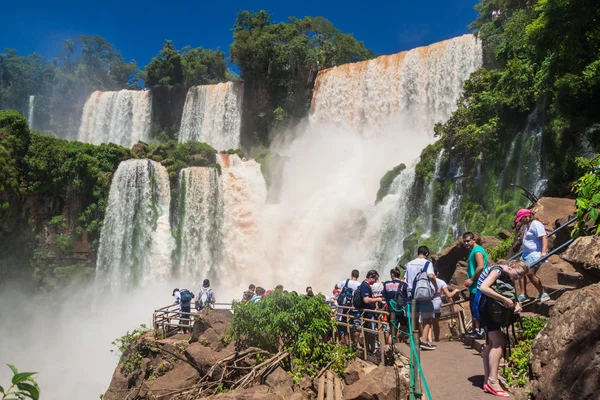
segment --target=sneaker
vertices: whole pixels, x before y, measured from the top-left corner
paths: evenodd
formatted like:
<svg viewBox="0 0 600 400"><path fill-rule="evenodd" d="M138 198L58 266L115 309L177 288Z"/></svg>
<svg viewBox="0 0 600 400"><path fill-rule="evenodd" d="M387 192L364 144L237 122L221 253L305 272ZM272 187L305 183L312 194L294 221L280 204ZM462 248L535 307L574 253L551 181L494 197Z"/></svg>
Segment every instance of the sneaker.
<svg viewBox="0 0 600 400"><path fill-rule="evenodd" d="M435 350L435 347L431 345L432 344L427 341L420 341L420 348L424 350Z"/></svg>
<svg viewBox="0 0 600 400"><path fill-rule="evenodd" d="M538 296L538 300L541 302L545 302L552 299L550 297L547 293L543 293Z"/></svg>
<svg viewBox="0 0 600 400"><path fill-rule="evenodd" d="M521 296L520 294L517 298L518 302L522 302L521 303L527 300L527 297L521 294Z"/></svg>

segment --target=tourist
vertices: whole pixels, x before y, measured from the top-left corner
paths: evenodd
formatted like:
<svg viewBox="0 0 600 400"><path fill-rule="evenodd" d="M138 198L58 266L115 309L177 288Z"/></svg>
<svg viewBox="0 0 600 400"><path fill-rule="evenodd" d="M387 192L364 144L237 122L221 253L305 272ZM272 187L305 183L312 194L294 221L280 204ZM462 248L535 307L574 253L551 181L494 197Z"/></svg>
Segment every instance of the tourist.
<svg viewBox="0 0 600 400"><path fill-rule="evenodd" d="M175 288L172 294L175 299L175 304L179 305L180 316L180 320L181 330L184 334L188 332L188 328L191 317L191 303L195 295L190 291L186 289L181 289Z"/></svg>
<svg viewBox="0 0 600 400"><path fill-rule="evenodd" d="M358 270L355 269L351 271L351 277L342 281L335 286L341 291L337 298L338 306L345 307L352 307L352 303L354 292L360 287L360 282L358 282L359 274ZM356 326L354 326L354 322L346 315L351 315L360 318L360 312L349 308L338 308L338 320L347 324L353 324L352 328L353 332L357 331ZM339 332L342 343L349 346L349 336L346 335L347 331L347 327L343 325L339 325ZM359 327L360 325L360 319L355 319Z"/></svg>
<svg viewBox="0 0 600 400"><path fill-rule="evenodd" d="M249 297L250 299L254 296L255 292L255 290L256 286L254 284L250 284L248 290L249 291L244 292L244 298Z"/></svg>
<svg viewBox="0 0 600 400"><path fill-rule="evenodd" d="M314 297L314 295L312 287L308 286L306 289L306 295L309 297Z"/></svg>
<svg viewBox="0 0 600 400"><path fill-rule="evenodd" d="M433 315L433 304L432 300L435 294L438 290L433 265L427 258L429 255L429 249L425 246L420 246L417 251L417 258L409 262L406 267L406 276L408 287L408 292L411 299L417 299L416 305L416 309L411 312L420 313L422 327L420 339L420 348L427 350L435 350L435 346L430 343L428 339ZM418 299L414 292L415 286L418 282L418 278L426 274L429 281L432 291L430 298Z"/></svg>
<svg viewBox="0 0 600 400"><path fill-rule="evenodd" d="M385 340L388 345L392 345L392 335L396 336L396 328L394 324L401 326L406 326L408 323L405 312L394 312L390 306L392 300L396 301L397 299L398 291L400 291L403 299L404 298L406 302L408 298L408 285L400 280L401 278L401 271L395 268L390 270L390 276L391 280L383 283L383 290L382 294L386 303L385 310L390 312L389 325L384 325L383 329Z"/></svg>
<svg viewBox="0 0 600 400"><path fill-rule="evenodd" d="M550 296L545 291L542 282L537 276L537 271L541 265L538 261L547 255L548 243L548 237L544 225L534 217L529 209L520 209L516 215L515 224L522 223L523 225L522 254L521 259L525 261L530 267L527 277L537 290L539 294L537 300L544 302L550 300ZM526 277L517 283L520 288L520 293L517 300L521 302L528 298L526 292Z"/></svg>
<svg viewBox="0 0 600 400"><path fill-rule="evenodd" d="M276 286L274 290L276 291L283 292L284 290L284 289L283 285L280 284Z"/></svg>
<svg viewBox="0 0 600 400"><path fill-rule="evenodd" d="M448 288L447 283L439 278L439 270L436 273L436 279L438 290L433 300L434 314L432 322L432 329L429 334L429 342L439 342L439 337L440 329L439 322L441 315L442 298L441 297L444 293L450 303L455 295L459 293L459 289L455 289L451 291Z"/></svg>
<svg viewBox="0 0 600 400"><path fill-rule="evenodd" d="M378 304L383 302L383 297L374 297L371 287L377 281L379 277L378 272L374 270L370 270L367 274L365 279L360 285L358 289L360 292L361 306L360 308L367 310L375 310ZM363 314L363 318L374 320L374 316L372 313L366 312ZM355 332L354 337L356 342L359 336L359 332ZM366 327L373 326L369 323L372 321L367 321ZM374 346L372 346L372 347L374 351Z"/></svg>
<svg viewBox="0 0 600 400"><path fill-rule="evenodd" d="M264 288L260 287L256 287L255 291L255 295L252 297L251 301L255 302L259 302L263 297L265 295L266 291Z"/></svg>
<svg viewBox="0 0 600 400"><path fill-rule="evenodd" d="M488 257L484 248L476 243L475 236L472 232L465 232L462 236L463 244L470 252L468 258L467 278L464 285L469 291L469 298L471 314L473 315L473 303L475 295L477 291L477 282L480 275L484 269L488 267ZM483 338L483 330L480 328L476 319L472 318L473 330L473 337L480 339Z"/></svg>
<svg viewBox="0 0 600 400"><path fill-rule="evenodd" d="M500 326L491 319L487 307L482 307L480 311L480 323L485 329L488 342L484 348L483 354L484 374L484 383L483 387L484 391L499 397L509 397L498 381L498 372L505 342L504 335L500 329ZM489 302L493 299L502 302L504 307L512 310L516 313L520 313L521 309L520 303L514 302L509 298L501 295L492 288L498 280L504 282L517 281L526 276L529 270L527 263L521 260L514 260L505 265L495 266L485 269L478 279L477 286L481 294L486 296Z"/></svg>
<svg viewBox="0 0 600 400"><path fill-rule="evenodd" d="M201 310L207 307L213 308L216 301L214 292L210 287L210 283L208 279L204 279L202 288L199 290L196 302L196 310Z"/></svg>

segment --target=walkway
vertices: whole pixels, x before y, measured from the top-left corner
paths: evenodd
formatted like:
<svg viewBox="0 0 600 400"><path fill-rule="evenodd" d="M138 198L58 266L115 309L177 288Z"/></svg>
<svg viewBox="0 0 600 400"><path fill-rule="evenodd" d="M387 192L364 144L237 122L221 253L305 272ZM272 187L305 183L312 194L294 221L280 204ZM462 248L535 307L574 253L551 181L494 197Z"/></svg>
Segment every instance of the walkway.
<svg viewBox="0 0 600 400"><path fill-rule="evenodd" d="M483 373L482 358L475 350L465 348L461 342L438 342L436 351L421 351L422 366L432 395L433 400L491 400L497 398L482 391L481 387L483 383Z"/></svg>

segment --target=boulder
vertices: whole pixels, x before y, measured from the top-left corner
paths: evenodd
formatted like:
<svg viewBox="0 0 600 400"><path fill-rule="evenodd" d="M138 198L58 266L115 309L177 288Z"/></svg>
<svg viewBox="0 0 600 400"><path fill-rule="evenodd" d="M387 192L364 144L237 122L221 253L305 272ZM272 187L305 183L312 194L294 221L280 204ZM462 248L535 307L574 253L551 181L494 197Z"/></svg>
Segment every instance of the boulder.
<svg viewBox="0 0 600 400"><path fill-rule="evenodd" d="M439 272L439 277L446 282L449 282L455 272L458 262L467 258L469 251L464 246L462 240L457 240L450 245L450 246L431 256L431 259L435 267Z"/></svg>
<svg viewBox="0 0 600 400"><path fill-rule="evenodd" d="M538 220L544 224L548 232L554 230L556 221L562 218L566 218L576 214L575 199L544 197L543 197L532 207L532 212Z"/></svg>
<svg viewBox="0 0 600 400"><path fill-rule="evenodd" d="M214 309L202 315L202 319L207 325L207 327L213 328L218 335L222 336L231 325L233 316L232 312L230 310L218 309Z"/></svg>
<svg viewBox="0 0 600 400"><path fill-rule="evenodd" d="M222 341L221 337L212 327L209 328L199 337L198 342L203 345L209 346L213 351L219 351L223 349L224 345Z"/></svg>
<svg viewBox="0 0 600 400"><path fill-rule="evenodd" d="M509 231L505 229L500 229L498 232L498 236L501 240L505 240L512 236L512 233Z"/></svg>
<svg viewBox="0 0 600 400"><path fill-rule="evenodd" d="M539 400L578 399L590 399L597 398L600 388L600 284L595 284L585 288L565 293L559 299L551 310L547 325L534 340L531 351L531 362L533 375L532 390L534 397Z"/></svg>
<svg viewBox="0 0 600 400"><path fill-rule="evenodd" d="M459 261L456 266L455 271L451 279L448 283L455 286L459 289L464 288L464 283L467 278L467 261Z"/></svg>
<svg viewBox="0 0 600 400"><path fill-rule="evenodd" d="M574 266L577 271L585 275L595 278L595 281L600 280L600 236L584 236L576 239L561 256L565 260Z"/></svg>
<svg viewBox="0 0 600 400"><path fill-rule="evenodd" d="M350 362L347 366L343 373L343 379L346 385L350 385L356 382L362 377L366 375L362 360L357 358Z"/></svg>
<svg viewBox="0 0 600 400"><path fill-rule="evenodd" d="M267 376L265 380L265 384L270 387L275 388L279 387L286 386L291 388L293 385L293 381L289 374L284 370L280 367L277 368Z"/></svg>
<svg viewBox="0 0 600 400"><path fill-rule="evenodd" d="M485 249L487 250L498 247L502 242L498 237L492 236L481 236L477 242L480 245Z"/></svg>
<svg viewBox="0 0 600 400"><path fill-rule="evenodd" d="M174 369L159 377L150 386L147 394L158 396L168 391L179 390L193 386L200 377L198 371L185 362L176 362Z"/></svg>
<svg viewBox="0 0 600 400"><path fill-rule="evenodd" d="M194 343L187 346L185 350L185 355L186 359L195 365L200 369L207 370L220 359L222 358L221 355L209 347L205 346L200 343Z"/></svg>
<svg viewBox="0 0 600 400"><path fill-rule="evenodd" d="M353 384L346 386L343 391L343 398L347 400L380 400L404 398L408 395L409 389L409 380L406 372L406 368L400 369L385 366L376 368ZM399 389L400 393L397 393L397 387L396 385L399 380ZM396 375L396 370L399 375Z"/></svg>

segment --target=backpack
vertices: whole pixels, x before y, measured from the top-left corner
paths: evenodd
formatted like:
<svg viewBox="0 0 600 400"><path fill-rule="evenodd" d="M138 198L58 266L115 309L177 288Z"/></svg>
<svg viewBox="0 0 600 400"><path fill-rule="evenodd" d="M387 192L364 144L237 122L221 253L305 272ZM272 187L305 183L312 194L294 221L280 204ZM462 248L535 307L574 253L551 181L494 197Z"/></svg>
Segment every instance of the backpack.
<svg viewBox="0 0 600 400"><path fill-rule="evenodd" d="M348 278L345 284L345 285L338 296L338 305L340 306L351 307L353 302L354 289L348 286L349 280Z"/></svg>
<svg viewBox="0 0 600 400"><path fill-rule="evenodd" d="M361 295L360 285L354 292L352 298L352 304L355 309L360 309L364 308L364 302Z"/></svg>
<svg viewBox="0 0 600 400"><path fill-rule="evenodd" d="M502 327L507 327L516 320L513 310L505 308L502 302L487 297L478 289L476 294L472 312L474 317L479 321L483 323L484 315L492 321ZM501 275L491 287L495 292L516 302L516 292L513 286L507 283L502 280L503 271L498 267L492 267L492 268L500 271Z"/></svg>
<svg viewBox="0 0 600 400"><path fill-rule="evenodd" d="M396 309L400 310L404 307L409 303L407 286L405 282L401 282L395 294L394 299L394 300L396 304ZM405 315L406 315L406 311L405 310L401 312Z"/></svg>
<svg viewBox="0 0 600 400"><path fill-rule="evenodd" d="M412 290L412 298L419 301L426 300L432 300L435 296L435 291L433 287L430 282L427 272L430 263L431 262L427 261L424 266L422 270L416 275L413 281Z"/></svg>
<svg viewBox="0 0 600 400"><path fill-rule="evenodd" d="M183 306L189 306L194 296L189 290L185 289L184 289L180 291L180 301Z"/></svg>
<svg viewBox="0 0 600 400"><path fill-rule="evenodd" d="M204 287L200 289L199 297L196 303L196 309L199 310L203 309L209 305L210 303L211 298L210 294L212 290L212 289Z"/></svg>

